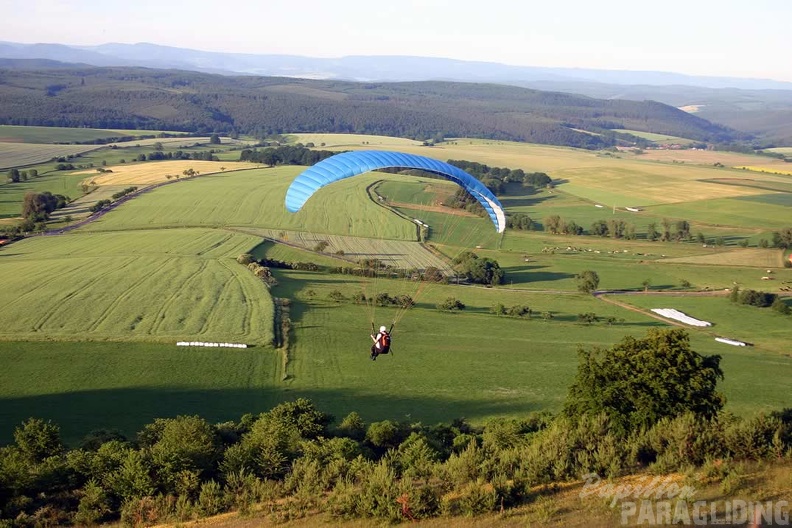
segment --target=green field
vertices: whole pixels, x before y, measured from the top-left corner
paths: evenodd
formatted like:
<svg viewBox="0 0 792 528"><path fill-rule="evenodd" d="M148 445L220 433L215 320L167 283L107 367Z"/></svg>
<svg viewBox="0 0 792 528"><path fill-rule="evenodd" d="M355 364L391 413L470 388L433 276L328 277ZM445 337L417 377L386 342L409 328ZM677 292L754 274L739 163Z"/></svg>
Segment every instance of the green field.
<svg viewBox="0 0 792 528"><path fill-rule="evenodd" d="M287 166L212 175L164 187L140 200L134 200L122 206L116 214L108 215L86 228L92 231L109 231L171 227L220 226L261 227L311 231L317 233L338 234L407 240L415 240L415 229L411 223L400 219L394 219L393 215L367 198L365 187L377 179L373 174L343 181L321 190L297 213L291 214L286 211L284 203L286 189L303 168Z"/></svg>
<svg viewBox="0 0 792 528"><path fill-rule="evenodd" d="M101 148L100 146L94 145L46 145L27 143L4 143L0 142L0 169L7 169L15 167L25 167L34 165L49 161L53 158L80 154Z"/></svg>
<svg viewBox="0 0 792 528"><path fill-rule="evenodd" d="M272 342L272 302L264 285L233 259L258 241L257 237L214 230L180 229L154 232L77 233L53 237L37 237L19 242L4 250L0 262L0 276L4 277L0 300L4 308L0 316L0 339L131 340L151 340L174 342L179 340L228 341L264 345Z"/></svg>
<svg viewBox="0 0 792 528"><path fill-rule="evenodd" d="M640 131L624 129L613 129L614 132L626 133L649 140L656 143L673 143L681 145L686 145L694 142L694 141L686 138Z"/></svg>
<svg viewBox="0 0 792 528"><path fill-rule="evenodd" d="M703 354L722 354L728 410L743 415L788 406L788 382L792 368L787 346L790 320L770 311L730 305L724 298L613 296L636 307L636 311L576 292L575 275L588 268L599 272L601 289L640 289L647 279L651 290L678 293L691 289L723 290L734 285L770 290L792 281L792 270L782 269L778 251L736 248L736 241L788 225L788 203L766 190L697 181L713 175L714 169L624 158L610 158L572 149L458 139L443 147L419 147L413 142L368 136L341 138L322 136L326 146L381 141L401 150L549 173L559 181L557 188L531 193L514 184L502 200L508 212L524 212L539 222L554 213L588 228L593 221L615 217L634 222L639 232L665 217L688 219L707 234L728 236L728 248L703 247L697 243L666 243L510 230L499 237L489 219L450 213L439 204L455 188L439 180L374 172L320 189L298 214L288 213L283 206L286 189L303 167L265 168L215 174L168 185L125 203L99 220L67 235L31 238L0 249L0 304L0 359L6 367L0 375L0 442L8 440L14 425L31 414L57 420L70 442L97 427L117 427L130 434L154 417L196 413L220 422L299 396L312 397L322 409L340 416L357 409L366 420L405 419L430 423L464 416L478 423L494 416L517 416L533 410L558 411L575 370L578 346L609 346L625 335L637 336L664 323L646 313L649 307L674 307L717 323L712 329L690 331L694 349ZM344 262L328 254L342 249L347 259L379 252L412 260L419 258L414 217L430 225L429 244L450 258L469 249L498 261L508 274L504 287L453 286L279 269L271 296L290 299L291 330L286 363L282 351L272 348L274 312L269 290L234 258L250 250L258 257L340 266ZM406 312L330 300L334 290L348 298L358 292L412 295L418 305ZM393 355L368 360L370 324L386 324L397 318ZM637 214L612 209L606 199L638 193L643 184L655 205ZM656 179L667 173L677 183L692 182L699 195L688 201L664 197ZM182 340L246 342L257 346L249 350L176 348L172 343ZM489 310L496 304L531 306L532 318L495 317ZM143 146L89 153L79 161L98 163L105 155L116 161ZM26 185L76 185L69 176L53 172ZM714 334L755 342L756 347L741 350L714 342ZM449 297L459 298L468 308L458 313L439 312L435 305ZM331 243L324 255L264 240L274 238L309 249L320 239ZM0 198L9 211L23 186L0 186ZM372 183L404 216L397 216L366 193ZM595 312L601 321L590 326L578 322L578 314ZM764 266L773 267L773 281L763 281ZM591 197L602 195L605 207L597 208Z"/></svg>
<svg viewBox="0 0 792 528"><path fill-rule="evenodd" d="M36 178L16 183L0 183L0 218L15 218L21 215L23 197L28 192L41 192L48 191L54 194L61 194L74 199L82 195L81 182L85 179L84 175L77 175L58 171L40 175Z"/></svg>
<svg viewBox="0 0 792 528"><path fill-rule="evenodd" d="M154 135L164 131L138 130L117 130L82 128L0 125L0 142L43 143L66 143L87 142L102 139L124 136L131 136ZM179 134L179 132L167 132L171 134Z"/></svg>

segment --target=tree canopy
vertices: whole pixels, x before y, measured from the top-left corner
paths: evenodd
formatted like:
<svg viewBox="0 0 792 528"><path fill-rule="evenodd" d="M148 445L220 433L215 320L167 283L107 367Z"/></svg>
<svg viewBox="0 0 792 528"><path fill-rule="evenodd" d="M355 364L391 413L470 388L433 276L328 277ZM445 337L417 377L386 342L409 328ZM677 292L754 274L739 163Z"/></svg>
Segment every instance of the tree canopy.
<svg viewBox="0 0 792 528"><path fill-rule="evenodd" d="M714 417L726 402L724 396L716 390L717 381L723 379L719 355L703 356L691 349L688 334L684 329L650 329L644 338L626 337L610 349L596 348L579 350L579 365L575 380L569 391L564 410L565 414L572 417L605 413L616 427L627 431L650 427L666 416L672 418L688 412L707 418Z"/></svg>

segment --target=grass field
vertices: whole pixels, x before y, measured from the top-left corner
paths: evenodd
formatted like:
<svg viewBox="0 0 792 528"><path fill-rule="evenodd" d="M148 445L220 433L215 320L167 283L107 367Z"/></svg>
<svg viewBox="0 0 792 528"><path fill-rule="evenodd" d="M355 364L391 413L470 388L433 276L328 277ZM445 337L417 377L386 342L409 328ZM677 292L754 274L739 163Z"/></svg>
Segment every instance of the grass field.
<svg viewBox="0 0 792 528"><path fill-rule="evenodd" d="M152 147L159 143L164 147L173 148L177 148L190 147L198 145L208 145L211 137L170 137L168 138L154 138L120 142L109 144L117 148L146 147ZM232 139L224 136L220 141L223 146L244 144L245 142ZM211 145L215 148L223 148L216 145Z"/></svg>
<svg viewBox="0 0 792 528"><path fill-rule="evenodd" d="M792 279L792 271L780 268L778 252L706 247L691 243L657 243L510 231L500 238L487 218L445 214L433 204L453 189L440 181L398 175L366 174L319 190L299 213L287 213L283 205L286 189L302 167L280 167L222 172L166 186L136 198L72 234L25 240L0 249L0 304L0 362L0 441L7 440L14 425L31 414L59 421L71 442L96 427L119 427L129 434L155 417L198 413L218 422L303 395L340 417L355 409L367 420L402 419L432 423L464 416L478 423L494 416L517 416L533 410L558 410L575 371L578 346L610 346L626 335L637 336L664 323L647 314L576 293L575 275L588 268L599 272L601 289L640 289L647 278L652 290L680 293L686 280L699 289L721 290L734 284L768 290ZM637 193L643 184L658 203L663 190L647 184L669 172L675 179L720 188L722 197L654 206L637 215L618 210L615 217L634 220L640 226L663 217L693 219L731 236L755 233L788 223L788 204L768 190L694 181L700 177L721 177L732 170L600 156L584 151L498 142L456 140L443 147L398 146L445 159L466 159L496 166L545 171L568 183L532 195L514 191L502 199L509 212L525 212L538 221L551 213L574 219L587 228L593 220L613 217L612 209L595 207L588 194ZM284 368L281 352L262 345L246 351L181 349L169 344L177 340L240 341L263 345L272 340L272 303L267 289L233 258L250 250L257 256L338 266L338 259L262 240L263 235L311 248L319 239L330 242L327 254L342 249L345 257L386 251L414 258L416 225L370 200L365 188L378 182L377 191L398 203L426 205L424 210L404 205L401 212L431 224L430 243L450 257L467 248L496 259L507 272L507 285L497 288L422 284L403 280L369 279L316 272L273 270L279 282L271 295L292 300L289 360ZM788 383L792 368L787 346L790 320L773 312L731 305L723 298L623 296L614 297L639 309L674 307L717 323L711 330L690 332L695 351L723 355L727 409L741 415L788 406ZM367 358L371 323L386 324L399 316L396 310L329 300L336 289L349 298L357 292L413 295L418 304L397 323L393 354L372 362ZM529 305L535 314L530 320L491 315L495 303ZM757 343L745 351L714 342L714 332ZM434 307L451 295L468 306L462 313L444 313ZM613 323L579 324L578 314L591 312ZM326 145L370 141L374 137L337 138L325 136ZM160 162L138 164L141 179L156 170ZM776 258L775 281L762 281L765 270ZM617 182L628 190L610 190L606 179Z"/></svg>
<svg viewBox="0 0 792 528"><path fill-rule="evenodd" d="M63 143L84 142L123 136L135 136L159 134L164 131L134 130L78 128L31 126L0 125L0 142L43 143ZM179 132L167 132L171 134L179 134Z"/></svg>
<svg viewBox="0 0 792 528"><path fill-rule="evenodd" d="M0 276L4 277L0 300L4 308L0 316L0 339L67 339L154 340L172 342L179 340L230 341L264 345L272 341L272 303L264 285L233 259L259 241L255 236L220 231L188 229L146 232L79 234L35 238L16 243L3 251L0 261Z"/></svg>
<svg viewBox="0 0 792 528"><path fill-rule="evenodd" d="M101 148L101 146L95 145L47 145L27 143L6 143L0 142L0 169L7 169L15 167L24 167L48 161L56 157L80 154Z"/></svg>
<svg viewBox="0 0 792 528"><path fill-rule="evenodd" d="M81 182L86 177L63 172L57 171L42 175L36 178L17 183L6 183L0 184L0 218L15 218L21 215L22 206L24 195L28 192L39 192L48 191L54 194L61 194L74 199L82 195Z"/></svg>
<svg viewBox="0 0 792 528"><path fill-rule="evenodd" d="M762 194L764 190L746 187L720 185L705 180L726 177L744 178L747 171L714 167L714 163L719 160L727 167L769 162L763 157L728 153L692 150L675 151L653 150L639 156L627 153L607 156L586 150L500 141L457 139L432 147L409 145L400 146L399 150L443 160L456 159L475 161L497 167L520 168L528 172L545 172L558 182L559 190L608 207L646 206L654 204L686 203L690 209L696 210L699 201ZM370 148L361 135L359 142L343 145L343 135L324 135L328 149L358 150ZM314 139L311 135L294 134L295 141L305 142ZM673 163L680 156L685 156L691 163ZM660 163L656 162L665 156L675 156Z"/></svg>
<svg viewBox="0 0 792 528"><path fill-rule="evenodd" d="M329 243L324 252L335 256L335 258L328 257L330 266L348 266L356 263L362 259L375 258L389 266L404 269L424 269L431 266L443 270L448 271L447 263L416 242L397 240L382 240L374 238L355 237L339 235L323 235L307 232L257 228L259 229L243 229L242 231L280 241L307 250L312 250L322 241ZM304 259L309 258L314 262L316 254L307 255L303 253L300 257Z"/></svg>
<svg viewBox="0 0 792 528"><path fill-rule="evenodd" d="M277 228L296 231L301 230L325 234L337 234L407 240L415 240L414 224L396 217L367 198L365 188L377 178L371 174L343 181L320 190L298 213L290 214L285 209L284 202L286 190L291 182L301 172L302 167L286 166L275 168L256 169L234 173L216 174L164 187L140 200L134 200L121 206L117 211L87 226L93 231L190 226L231 226Z"/></svg>
<svg viewBox="0 0 792 528"><path fill-rule="evenodd" d="M680 145L685 145L693 143L694 141L686 138L640 131L625 129L613 129L614 132L626 133L657 143L672 143Z"/></svg>

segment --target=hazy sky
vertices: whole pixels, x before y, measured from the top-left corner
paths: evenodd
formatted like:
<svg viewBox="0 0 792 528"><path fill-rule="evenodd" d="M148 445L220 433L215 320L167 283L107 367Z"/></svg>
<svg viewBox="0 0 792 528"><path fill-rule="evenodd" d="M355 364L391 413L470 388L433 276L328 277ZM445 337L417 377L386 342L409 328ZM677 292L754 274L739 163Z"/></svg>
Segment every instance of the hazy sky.
<svg viewBox="0 0 792 528"><path fill-rule="evenodd" d="M349 55L415 55L498 62L516 65L666 71L700 75L755 77L792 81L792 0L665 0L657 3L628 0L269 0L133 0L0 0L0 40L23 42L53 42L76 45L146 42L201 50L334 57Z"/></svg>

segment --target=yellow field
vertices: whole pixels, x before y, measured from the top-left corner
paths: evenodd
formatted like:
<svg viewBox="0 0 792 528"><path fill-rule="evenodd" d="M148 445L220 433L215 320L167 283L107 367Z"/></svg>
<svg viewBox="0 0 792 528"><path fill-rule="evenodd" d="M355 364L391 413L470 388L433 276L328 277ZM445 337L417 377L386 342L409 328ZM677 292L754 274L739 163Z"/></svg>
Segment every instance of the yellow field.
<svg viewBox="0 0 792 528"><path fill-rule="evenodd" d="M789 164L784 163L787 168L779 168L776 166L765 165L761 166L747 166L735 167L735 168L747 170L756 172L776 174L785 175L792 175L792 169L788 168Z"/></svg>
<svg viewBox="0 0 792 528"><path fill-rule="evenodd" d="M664 259L660 262L667 263L677 263L718 265L739 266L763 268L783 268L784 254L783 250L775 249L743 248L738 250L723 250L713 249L713 254L698 255ZM766 275L760 271L756 273L762 273L763 277Z"/></svg>
<svg viewBox="0 0 792 528"><path fill-rule="evenodd" d="M167 176L184 178L184 170L193 169L201 174L206 174L255 168L261 168L260 164L246 162L180 160L149 162L135 164L123 164L106 168L114 172L99 173L94 169L74 173L92 175L84 181L96 185L123 185L132 184L145 185L163 182L168 180Z"/></svg>
<svg viewBox="0 0 792 528"><path fill-rule="evenodd" d="M748 187L726 186L699 180L723 177L742 177L744 172L731 169L713 167L706 157L716 154L723 154L722 160L732 160L731 156L741 156L741 160L756 162L758 157L726 153L712 153L705 151L649 151L659 158L667 153L679 155L684 154L698 160L690 164L658 163L642 155L622 154L604 157L601 153L580 149L502 141L470 139L450 139L440 145L427 147L414 142L375 145L376 136L332 134L296 134L291 136L301 142L315 141L319 136L329 150L359 150L388 147L445 161L455 159L474 161L496 167L520 168L528 172L545 172L556 181L562 181L560 189L586 199L620 207L687 202L696 200L757 195L767 191Z"/></svg>
<svg viewBox="0 0 792 528"><path fill-rule="evenodd" d="M771 159L767 157L759 157L754 155L731 152L687 149L681 150L649 149L638 156L638 159L647 160L653 160L670 163L682 163L712 166L717 162L727 167L737 167L755 164L758 162L772 166L782 167L788 164L780 160Z"/></svg>
<svg viewBox="0 0 792 528"><path fill-rule="evenodd" d="M370 148L377 149L400 148L407 146L420 146L421 142L409 139L403 138L384 136L349 134L301 134L291 134L287 136L289 140L295 143L301 143L305 144L311 142L315 144L316 148L325 148L329 150L341 148L347 149L356 147L360 149L366 149Z"/></svg>

